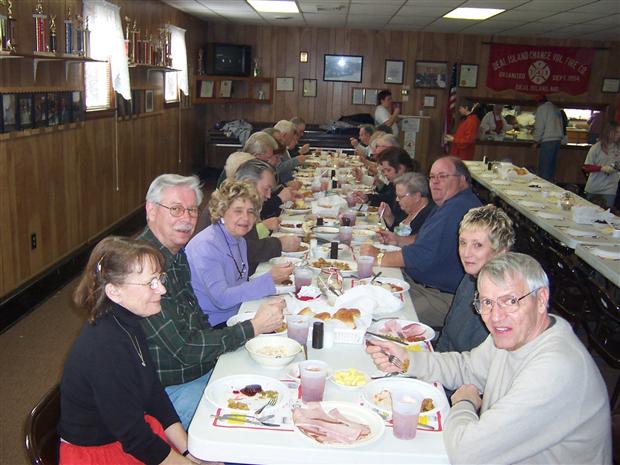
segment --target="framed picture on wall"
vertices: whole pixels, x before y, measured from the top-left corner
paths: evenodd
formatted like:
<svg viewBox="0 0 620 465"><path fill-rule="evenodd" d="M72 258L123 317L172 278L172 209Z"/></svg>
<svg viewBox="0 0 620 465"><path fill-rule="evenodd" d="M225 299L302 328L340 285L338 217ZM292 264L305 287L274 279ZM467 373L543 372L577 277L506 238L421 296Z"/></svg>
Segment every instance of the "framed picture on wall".
<svg viewBox="0 0 620 465"><path fill-rule="evenodd" d="M479 66L475 64L461 64L459 68L459 87L464 88L477 88L477 84L478 72Z"/></svg>
<svg viewBox="0 0 620 465"><path fill-rule="evenodd" d="M391 60L387 59L389 60L385 60L385 68L384 83L389 84L402 84L404 81L404 68L405 62L402 60Z"/></svg>
<svg viewBox="0 0 620 465"><path fill-rule="evenodd" d="M221 81L220 82L220 88L219 97L224 98L230 98L232 93L232 81L230 80L223 80Z"/></svg>
<svg viewBox="0 0 620 465"><path fill-rule="evenodd" d="M324 68L323 81L362 82L363 57L361 56L337 55L326 54L324 57Z"/></svg>
<svg viewBox="0 0 620 465"><path fill-rule="evenodd" d="M436 106L436 96L432 95L425 95L423 99L423 107L426 108L435 108Z"/></svg>
<svg viewBox="0 0 620 465"><path fill-rule="evenodd" d="M9 132L17 130L17 98L16 94L2 94L2 110L3 132Z"/></svg>
<svg viewBox="0 0 620 465"><path fill-rule="evenodd" d="M604 93L616 93L620 92L620 78L603 78L602 89L601 91Z"/></svg>
<svg viewBox="0 0 620 465"><path fill-rule="evenodd" d="M81 91L71 91L71 121L75 122L84 121L84 111L82 95Z"/></svg>
<svg viewBox="0 0 620 465"><path fill-rule="evenodd" d="M201 98L212 98L213 94L214 82L205 80L201 81L200 92L199 94Z"/></svg>
<svg viewBox="0 0 620 465"><path fill-rule="evenodd" d="M367 89L369 88L365 89L364 102L365 105L373 105L373 106L377 105L377 95L379 91L378 89Z"/></svg>
<svg viewBox="0 0 620 465"><path fill-rule="evenodd" d="M317 80L315 79L303 79L302 96L305 97L316 97L317 95Z"/></svg>
<svg viewBox="0 0 620 465"><path fill-rule="evenodd" d="M34 93L34 127L43 127L47 125L47 93Z"/></svg>
<svg viewBox="0 0 620 465"><path fill-rule="evenodd" d="M59 124L66 124L70 122L71 104L71 92L59 92L58 95L58 118Z"/></svg>
<svg viewBox="0 0 620 465"><path fill-rule="evenodd" d="M55 126L59 124L58 111L58 106L57 108L58 103L57 94L55 93L47 93L48 111L48 117L47 121L49 126Z"/></svg>
<svg viewBox="0 0 620 465"><path fill-rule="evenodd" d="M294 89L294 78L290 77L277 77L276 80L276 91L281 91L292 92Z"/></svg>
<svg viewBox="0 0 620 465"><path fill-rule="evenodd" d="M32 94L17 94L17 119L19 130L30 129L34 124L34 115L32 109Z"/></svg>
<svg viewBox="0 0 620 465"><path fill-rule="evenodd" d="M352 104L355 105L363 105L364 103L364 99L365 93L363 88L353 88L352 91Z"/></svg>
<svg viewBox="0 0 620 465"><path fill-rule="evenodd" d="M420 88L438 88L445 89L447 86L447 62L421 61L415 61L415 77L414 86Z"/></svg>
<svg viewBox="0 0 620 465"><path fill-rule="evenodd" d="M154 108L154 94L153 90L145 90L145 113L148 113L153 112Z"/></svg>

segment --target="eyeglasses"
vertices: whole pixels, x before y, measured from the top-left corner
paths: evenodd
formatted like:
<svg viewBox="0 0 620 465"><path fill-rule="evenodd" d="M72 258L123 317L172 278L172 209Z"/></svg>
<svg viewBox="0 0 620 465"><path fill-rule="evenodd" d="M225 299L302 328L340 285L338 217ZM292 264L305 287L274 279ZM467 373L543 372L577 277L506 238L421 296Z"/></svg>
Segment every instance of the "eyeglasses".
<svg viewBox="0 0 620 465"><path fill-rule="evenodd" d="M158 202L156 204L169 210L171 216L178 218L183 216L187 212L190 217L194 218L198 217L199 209L196 207L185 208L185 207L178 205L174 205L169 207Z"/></svg>
<svg viewBox="0 0 620 465"><path fill-rule="evenodd" d="M444 181L449 177L453 176L457 177L462 175L456 174L450 174L440 173L442 174L432 175L432 174L428 176L428 180L432 182L433 181L435 180L440 181Z"/></svg>
<svg viewBox="0 0 620 465"><path fill-rule="evenodd" d="M512 313L518 310L520 301L540 289L541 288L535 288L535 289L520 297L510 295L506 296L501 296L494 300L494 299L487 298L479 299L479 295L476 291L473 305L477 313L481 315L485 315L490 314L494 307L495 303L501 308L508 313Z"/></svg>
<svg viewBox="0 0 620 465"><path fill-rule="evenodd" d="M158 276L160 277L155 277L150 280L149 282L143 283L137 283L125 282L121 284L130 285L135 285L146 286L150 287L150 289L154 290L158 289L161 285L165 284L167 280L167 273L163 272Z"/></svg>
<svg viewBox="0 0 620 465"><path fill-rule="evenodd" d="M397 194L396 196L396 200L403 200L405 198L410 196L411 194L412 193L407 193L403 195L402 196Z"/></svg>

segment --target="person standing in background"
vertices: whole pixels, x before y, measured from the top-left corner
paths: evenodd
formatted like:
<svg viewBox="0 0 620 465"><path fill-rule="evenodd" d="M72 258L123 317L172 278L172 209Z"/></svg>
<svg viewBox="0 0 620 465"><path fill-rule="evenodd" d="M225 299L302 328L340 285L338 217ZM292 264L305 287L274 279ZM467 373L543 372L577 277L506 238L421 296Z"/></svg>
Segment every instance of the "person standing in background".
<svg viewBox="0 0 620 465"><path fill-rule="evenodd" d="M479 103L473 103L466 101L459 105L458 110L460 116L465 118L459 125L454 135L448 134L444 135L444 141L452 143L450 154L464 160L473 160L475 152L475 145L479 132L481 117L480 113L482 113Z"/></svg>
<svg viewBox="0 0 620 465"><path fill-rule="evenodd" d="M393 135L397 137L399 132L398 125L398 116L400 112L400 108L396 107L393 112L391 111L392 101L392 93L388 90L383 90L377 94L377 102L378 104L375 110L374 116L375 124L376 126L383 125L390 127Z"/></svg>
<svg viewBox="0 0 620 465"><path fill-rule="evenodd" d="M538 164L537 175L549 181L553 182L555 176L557 157L564 134L563 123L559 109L543 95L536 96L536 101L539 105L535 113L535 124L533 138L535 142L534 146L538 149Z"/></svg>
<svg viewBox="0 0 620 465"><path fill-rule="evenodd" d="M602 196L608 209L614 206L619 180L620 182L620 147L620 126L617 122L611 121L605 126L601 134L600 140L590 148L583 166L583 171L590 173L585 188L586 197L591 200L596 196Z"/></svg>

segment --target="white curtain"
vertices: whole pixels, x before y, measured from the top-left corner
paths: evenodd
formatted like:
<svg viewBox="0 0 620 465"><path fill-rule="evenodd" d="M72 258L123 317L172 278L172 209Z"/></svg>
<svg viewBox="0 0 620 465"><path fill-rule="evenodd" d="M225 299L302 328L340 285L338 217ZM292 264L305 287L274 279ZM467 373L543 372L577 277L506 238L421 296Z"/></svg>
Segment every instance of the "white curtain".
<svg viewBox="0 0 620 465"><path fill-rule="evenodd" d="M187 54L186 47L185 34L186 30L173 25L168 25L167 27L171 34L171 43L172 67L179 70L177 73L178 81L178 87L185 95L189 95L188 76Z"/></svg>
<svg viewBox="0 0 620 465"><path fill-rule="evenodd" d="M110 60L111 76L112 85L115 91L119 93L127 100L131 99L131 89L127 57L125 53L123 33L119 7L103 0L83 0L83 16L89 18L89 28L91 32L91 57L97 59ZM89 68L91 68L90 74L100 72L98 68L87 66L85 74L88 83ZM91 77L96 79L96 75Z"/></svg>

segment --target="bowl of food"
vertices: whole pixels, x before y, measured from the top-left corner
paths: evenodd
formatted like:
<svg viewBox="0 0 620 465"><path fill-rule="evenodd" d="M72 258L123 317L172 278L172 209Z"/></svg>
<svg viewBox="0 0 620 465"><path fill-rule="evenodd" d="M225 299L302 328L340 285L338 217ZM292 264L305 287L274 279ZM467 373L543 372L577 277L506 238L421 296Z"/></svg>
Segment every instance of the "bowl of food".
<svg viewBox="0 0 620 465"><path fill-rule="evenodd" d="M344 369L336 370L329 378L330 381L337 386L343 389L350 390L357 390L364 386L370 381L370 377L365 373L355 368Z"/></svg>
<svg viewBox="0 0 620 465"><path fill-rule="evenodd" d="M246 342L245 347L251 358L260 365L266 368L275 369L281 368L291 363L294 359L302 350L302 346L296 341L288 337L270 336L256 337Z"/></svg>
<svg viewBox="0 0 620 465"><path fill-rule="evenodd" d="M288 252L282 251L282 257L304 258L303 257L305 256L309 249L309 245L307 243L301 242L297 249L294 251L290 251Z"/></svg>
<svg viewBox="0 0 620 465"><path fill-rule="evenodd" d="M352 232L352 243L363 243L367 241L371 241L376 237L376 232L372 230L368 229L354 229Z"/></svg>
<svg viewBox="0 0 620 465"><path fill-rule="evenodd" d="M279 265L281 264L292 263L295 267L303 261L302 258L287 256L281 255L283 256L278 257L274 257L269 260L270 265Z"/></svg>
<svg viewBox="0 0 620 465"><path fill-rule="evenodd" d="M288 233L297 234L304 234L303 227L303 221L294 221L289 219L284 221L280 224L280 231Z"/></svg>
<svg viewBox="0 0 620 465"><path fill-rule="evenodd" d="M338 239L339 232L339 228L335 227L320 226L314 228L314 232L316 237L327 241L333 241Z"/></svg>

